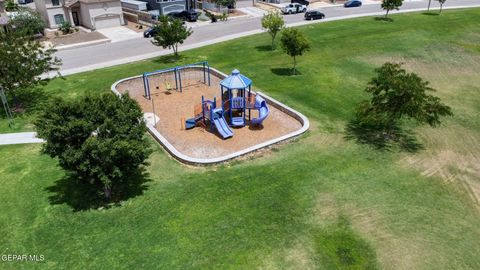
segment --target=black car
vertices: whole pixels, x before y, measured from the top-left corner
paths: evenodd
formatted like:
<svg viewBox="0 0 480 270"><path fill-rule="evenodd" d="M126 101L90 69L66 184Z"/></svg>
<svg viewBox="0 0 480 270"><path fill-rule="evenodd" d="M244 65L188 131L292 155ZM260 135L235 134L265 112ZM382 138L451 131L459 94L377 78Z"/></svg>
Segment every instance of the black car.
<svg viewBox="0 0 480 270"><path fill-rule="evenodd" d="M291 0L291 3L297 3L303 5L308 6L310 2L306 0Z"/></svg>
<svg viewBox="0 0 480 270"><path fill-rule="evenodd" d="M319 11L313 10L309 11L307 11L304 16L305 19L308 20L312 20L321 19L325 18L325 14Z"/></svg>
<svg viewBox="0 0 480 270"><path fill-rule="evenodd" d="M358 0L350 0L352 1L348 1L344 3L344 7L348 8L351 7L358 7L362 6L362 2Z"/></svg>
<svg viewBox="0 0 480 270"><path fill-rule="evenodd" d="M199 15L198 14L195 10L183 10L185 11L177 12L172 12L167 15L170 16L170 17L180 19L184 21L194 22L197 21Z"/></svg>
<svg viewBox="0 0 480 270"><path fill-rule="evenodd" d="M146 30L145 30L143 34L144 38L148 38L153 37L156 33L156 32L155 28L151 27L150 27Z"/></svg>

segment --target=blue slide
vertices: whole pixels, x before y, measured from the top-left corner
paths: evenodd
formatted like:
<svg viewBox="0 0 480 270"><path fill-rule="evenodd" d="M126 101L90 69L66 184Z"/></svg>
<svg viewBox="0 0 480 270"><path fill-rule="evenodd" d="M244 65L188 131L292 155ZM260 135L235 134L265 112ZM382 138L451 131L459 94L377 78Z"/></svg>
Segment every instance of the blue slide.
<svg viewBox="0 0 480 270"><path fill-rule="evenodd" d="M217 109L213 111L213 121L216 128L218 132L222 137L224 140L233 136L233 131L229 128L227 123L222 113L222 109Z"/></svg>
<svg viewBox="0 0 480 270"><path fill-rule="evenodd" d="M266 102L264 99L257 95L256 97L255 106L259 111L259 116L260 117L251 119L250 124L253 125L261 125L266 118L269 114L269 110L267 106Z"/></svg>
<svg viewBox="0 0 480 270"><path fill-rule="evenodd" d="M198 121L202 120L202 115L200 115L194 118L187 119L185 125L186 129L191 129L195 127Z"/></svg>

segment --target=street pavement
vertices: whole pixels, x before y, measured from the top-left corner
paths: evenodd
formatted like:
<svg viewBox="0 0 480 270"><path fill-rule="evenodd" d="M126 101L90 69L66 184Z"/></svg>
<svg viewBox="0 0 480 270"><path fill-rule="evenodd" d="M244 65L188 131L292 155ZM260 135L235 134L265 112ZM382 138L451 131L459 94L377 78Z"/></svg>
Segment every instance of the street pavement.
<svg viewBox="0 0 480 270"><path fill-rule="evenodd" d="M122 41L72 49L59 51L55 55L63 61L61 71L64 75L136 61L170 53L170 51L155 46L151 44L151 39L147 39L142 37L138 37ZM203 25L195 27L193 33L179 49L184 50L195 48L244 36L255 34L261 32L261 16L249 17ZM320 8L320 10L326 14L326 21L356 17L379 15L384 13L379 4L366 4L358 8L346 8L339 6ZM445 3L444 9L462 7L471 7L476 6L480 7L480 0L450 0ZM416 11L427 8L427 0L405 2L400 11L401 12ZM294 26L313 22L304 22L303 14L285 15L284 17L285 21L288 26ZM432 5L433 9L438 8L438 2L433 0ZM321 19L312 23L322 23ZM395 10L392 14L397 13Z"/></svg>

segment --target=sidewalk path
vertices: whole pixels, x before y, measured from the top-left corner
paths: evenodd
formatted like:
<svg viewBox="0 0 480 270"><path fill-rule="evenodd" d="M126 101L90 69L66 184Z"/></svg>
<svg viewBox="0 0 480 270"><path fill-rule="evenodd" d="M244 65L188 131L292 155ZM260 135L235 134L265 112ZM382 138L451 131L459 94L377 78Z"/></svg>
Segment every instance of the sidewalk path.
<svg viewBox="0 0 480 270"><path fill-rule="evenodd" d="M14 133L0 134L0 145L22 144L33 143L42 143L45 141L36 137L36 132L22 132L20 133Z"/></svg>

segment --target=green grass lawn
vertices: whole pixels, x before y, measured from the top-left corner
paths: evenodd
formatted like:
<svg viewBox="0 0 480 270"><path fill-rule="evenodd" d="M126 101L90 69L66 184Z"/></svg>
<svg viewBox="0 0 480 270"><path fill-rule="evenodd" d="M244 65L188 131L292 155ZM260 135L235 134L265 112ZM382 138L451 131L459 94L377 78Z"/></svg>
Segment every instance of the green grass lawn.
<svg viewBox="0 0 480 270"><path fill-rule="evenodd" d="M299 59L299 76L285 76L292 61L280 51L268 51L269 36L258 35L185 52L181 62L186 63L207 60L214 67L226 72L236 68L253 79L255 87L307 115L312 123L311 132L291 143L276 147L260 156L220 166L201 168L186 167L173 160L152 140L153 153L151 157L145 192L110 209L77 211L58 200L59 192L52 191L63 188L64 173L50 157L39 154L40 145L0 146L0 229L2 254L44 254L46 259L43 263L0 263L0 269L36 268L87 269L142 268L189 269L278 269L480 269L480 167L480 75L480 9L465 11L445 11L440 17L419 14L395 15L393 24L368 18L318 24L301 28L312 42L312 51ZM362 92L375 69L386 61L402 61L408 70L416 72L431 82L438 96L453 109L455 116L447 119L436 129L412 126L425 149L415 153L379 150L344 139L345 125L352 116L355 107L366 95ZM172 65L160 59L146 61L89 72L54 80L45 87L46 96L60 95L69 98L108 91L115 80ZM18 120L16 130L31 130L31 114ZM9 132L5 120L0 120L0 132Z"/></svg>

